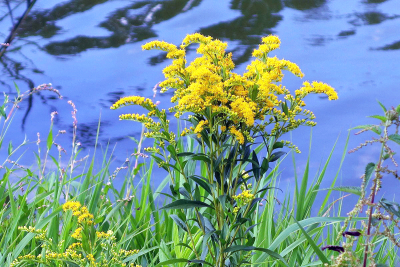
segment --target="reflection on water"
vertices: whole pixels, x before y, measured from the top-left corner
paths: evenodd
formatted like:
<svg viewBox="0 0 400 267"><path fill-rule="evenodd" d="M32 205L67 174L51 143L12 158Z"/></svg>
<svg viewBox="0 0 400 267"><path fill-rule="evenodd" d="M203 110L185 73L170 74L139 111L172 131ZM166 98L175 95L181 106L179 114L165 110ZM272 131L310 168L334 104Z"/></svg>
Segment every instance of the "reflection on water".
<svg viewBox="0 0 400 267"><path fill-rule="evenodd" d="M388 84L393 78L379 62L387 61L393 73L398 73L400 69L392 60L400 48L400 40L392 34L399 29L393 26L393 21L398 22L400 10L394 8L397 0L330 0L218 0L225 13L233 14L230 19L209 18L206 13L194 27L190 16L200 8L212 11L217 2L213 0L171 0L167 1L85 0L54 1L54 6L49 2L39 1L19 27L16 38L0 60L1 68L0 85L4 91L14 90L13 80L20 85L22 91L45 82L53 82L65 97L71 97L79 109L85 110L78 116L89 117L78 122L79 139L84 146L93 146L96 135L99 109L103 108L104 116L100 130L103 144L126 139L127 127L134 130L128 134L139 138L139 126L116 121L117 113L107 113L110 105L122 96L136 93L148 97L152 96L152 87L163 78L158 75L167 63L164 53L141 53L140 45L155 38L167 39L165 33L159 30L168 25L173 25L171 40L180 40L185 34L197 31L229 42L229 52L233 52L235 62L238 66L246 64L251 58L252 51L259 43L261 37L272 33L283 36L285 43L279 53L303 67L306 74L328 82L342 90L338 103L355 103L362 105L360 99L366 98L366 102L376 97L376 87L393 88L394 84ZM24 115L18 123L36 119L28 114L37 108L45 114L63 107L49 94L33 96L21 105ZM9 13L4 1L0 2L0 37L5 39L12 27L12 21L16 21L23 13L26 2L21 0L9 1L13 14ZM335 127L327 126L326 132L348 126L340 125L354 116L368 116L361 107L350 114L344 114L345 105L333 114L320 114L324 111L323 106L317 116L332 121L334 116ZM67 128L69 124L69 110L66 115L56 122L57 126ZM316 98L315 105L325 106L326 99ZM165 98L160 97L164 109L170 104ZM16 127L14 135L20 135L20 128ZM385 97L381 91L377 96ZM105 15L99 15L103 9Z"/></svg>
<svg viewBox="0 0 400 267"><path fill-rule="evenodd" d="M152 27L153 25L172 18L197 6L202 0L175 0L171 1L142 1L113 11L99 26L107 30L113 34L104 37L78 36L67 40L55 42L51 42L45 46L46 52L53 55L75 55L92 48L98 48L102 49L121 46L131 42L137 42L157 36ZM53 9L36 11L29 17L21 28L20 32L24 34L20 36L40 35L46 38L51 37L61 29L55 25L55 21L59 20L77 13L89 10L95 6L105 2L108 0L99 0L95 1L89 0L79 0L57 5Z"/></svg>
<svg viewBox="0 0 400 267"><path fill-rule="evenodd" d="M375 49L378 50L396 50L400 49L400 41L398 41L391 44L387 45L386 45L382 47L378 48Z"/></svg>
<svg viewBox="0 0 400 267"><path fill-rule="evenodd" d="M396 15L390 16L386 14L376 11L368 11L370 12L360 13L355 13L356 19L352 20L350 23L356 26L366 25L370 25L379 24L387 20L389 20L399 18L399 15Z"/></svg>
<svg viewBox="0 0 400 267"><path fill-rule="evenodd" d="M299 10L304 10L316 8L321 6L327 1L323 0L284 0L284 2L285 6L293 8Z"/></svg>
<svg viewBox="0 0 400 267"><path fill-rule="evenodd" d="M240 10L242 15L236 19L228 22L223 22L207 28L201 28L200 32L205 35L209 35L215 38L223 39L236 40L240 42L240 46L233 50L234 60L237 65L248 61L254 48L259 44L261 37L272 33L271 29L277 26L278 22L282 20L282 16L276 13L282 10L283 6L280 0L261 1L243 0L233 0L231 3L231 9Z"/></svg>

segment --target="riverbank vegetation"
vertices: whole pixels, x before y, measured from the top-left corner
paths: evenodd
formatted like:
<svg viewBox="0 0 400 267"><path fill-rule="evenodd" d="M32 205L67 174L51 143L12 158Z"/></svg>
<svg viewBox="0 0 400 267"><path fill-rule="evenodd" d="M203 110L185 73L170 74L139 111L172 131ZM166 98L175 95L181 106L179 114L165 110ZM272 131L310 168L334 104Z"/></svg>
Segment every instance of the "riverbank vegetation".
<svg viewBox="0 0 400 267"><path fill-rule="evenodd" d="M3 142L19 104L27 95L46 90L59 93L49 85L42 85L24 94L18 91L16 100L9 100L6 94L0 111L3 123L0 143L3 154L0 182L0 264L7 266L289 266L398 266L399 204L385 199L375 199L378 190L384 186L385 175L398 175L388 164L398 167L393 155L400 140L398 133L400 107L387 109L381 104L384 114L371 116L379 121L378 125L364 125L355 128L374 132L378 137L360 145L358 149L368 144L381 143L381 150L375 162L367 163L360 187L337 187L336 182L340 172L340 166L328 190L321 188L333 150L325 163L312 181L309 169L310 154L303 173L295 178L293 192L283 192L285 197L280 201L278 184L281 160L287 160L288 152L298 153L299 149L287 139L286 134L301 126L314 126L314 114L305 108L305 97L311 93L324 93L331 100L339 99L334 89L323 82L304 82L302 87L293 94L281 83L286 70L301 78L303 74L297 65L287 60L270 57L268 53L280 47L280 39L275 36L263 37L261 46L252 53L254 58L243 75L235 74L231 53L225 53L227 44L199 34L186 36L180 47L161 41L154 41L144 45L144 49L161 49L173 63L164 69L166 80L159 84L163 91L173 88L175 92L171 101L177 104L168 111L185 122L184 128L170 129L166 110L160 110L152 100L137 96L120 98L111 108L116 109L131 105L138 105L147 110L148 114L122 114L119 119L141 122L146 130L137 142L137 149L123 165L115 170L110 169L112 158L103 155L101 167L97 169L94 158L99 157L97 150L90 158L82 157L76 140L77 122L75 104L70 101L73 123L72 145L68 159L64 159L65 149L57 143L57 137L64 132L53 133L53 121L56 113L49 114L51 125L45 140L38 136L35 166L26 167L19 164L19 158L13 158L25 143L17 147ZM333 200L331 194L334 190L359 196L359 200L352 211L342 214L343 196ZM153 170L158 167L166 170L166 177L155 189L152 185ZM186 62L186 47L197 42L199 56L190 63ZM141 149L145 138L155 139L152 147ZM121 188L114 187L114 178L125 175ZM341 163L347 152L347 141ZM321 203L317 195L323 195Z"/></svg>

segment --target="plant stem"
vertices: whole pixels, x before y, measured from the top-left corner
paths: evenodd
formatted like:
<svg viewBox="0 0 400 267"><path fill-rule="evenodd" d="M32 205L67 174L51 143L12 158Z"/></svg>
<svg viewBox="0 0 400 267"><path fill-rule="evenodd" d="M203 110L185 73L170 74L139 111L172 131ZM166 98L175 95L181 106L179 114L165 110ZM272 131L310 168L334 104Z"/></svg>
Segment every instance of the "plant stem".
<svg viewBox="0 0 400 267"><path fill-rule="evenodd" d="M375 172L375 177L370 200L369 215L367 233L367 240L364 255L363 263L363 267L367 267L367 263L369 244L370 235L371 231L372 221L373 203L374 204L377 187L377 181L379 178L380 174L379 174L381 166L383 159L383 154L386 141L383 141L382 144L380 156Z"/></svg>

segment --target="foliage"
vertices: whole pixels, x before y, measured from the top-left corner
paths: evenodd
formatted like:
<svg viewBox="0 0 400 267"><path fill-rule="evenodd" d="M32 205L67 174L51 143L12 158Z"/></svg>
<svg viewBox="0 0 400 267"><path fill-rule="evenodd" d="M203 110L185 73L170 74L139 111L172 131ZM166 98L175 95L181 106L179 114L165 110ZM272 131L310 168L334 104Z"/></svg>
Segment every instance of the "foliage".
<svg viewBox="0 0 400 267"><path fill-rule="evenodd" d="M389 166L384 166L385 161L389 159L396 168L398 165L394 158L395 152L389 145L395 143L400 144L400 136L397 131L400 125L399 117L400 111L400 105L396 108L388 109L378 101L385 115L377 115L369 116L379 120L381 124L373 125L363 125L355 127L350 130L361 129L357 134L370 131L380 137L368 140L349 152L352 153L370 144L379 143L381 144L380 154L377 163L369 162L365 168L365 172L362 176L362 183L360 188L357 188L357 193L360 197L354 208L348 213L348 217L339 233L345 237L345 242L340 246L333 246L343 252L333 260L331 266L378 266L387 266L384 261L380 261L374 257L375 248L381 246L377 254L382 254L387 242L389 242L398 248L400 244L398 240L400 216L399 210L400 206L398 203L382 198L378 203L375 199L378 192L383 186L383 178L385 174L393 175L397 180L399 177L396 170L389 169ZM349 223L350 219L359 215L365 208L368 220L362 222L360 229L356 229L353 224ZM366 248L353 251L356 242ZM342 191L349 192L345 186L344 188L333 188L331 189ZM389 129L392 125L395 128L393 133L389 135ZM332 246L327 246L328 249L332 249ZM369 195L368 188L371 188Z"/></svg>
<svg viewBox="0 0 400 267"><path fill-rule="evenodd" d="M178 119L185 112L193 113L186 119L192 126L183 130L181 136L187 135L196 140L201 148L201 152L179 152L175 133L169 130L169 122L166 118L166 110L161 110L149 99L137 96L123 97L110 108L115 109L129 105L139 105L148 110L148 114L122 114L119 119L140 121L149 131L144 135L155 139L155 146L147 149L160 166L168 171L171 181L171 203L164 206L161 210L173 210L171 217L179 228L183 237L181 245L190 250L189 256L163 261L160 265L182 262L192 265L227 266L240 266L251 263L251 251L260 251L280 260L288 266L285 259L277 253L269 249L255 246L255 216L259 203L270 188L270 180L265 177L271 163L277 160L286 153L278 150L285 146L296 147L288 141L279 140L282 135L302 125L315 125L313 112L301 108L305 106L303 99L310 92L327 94L330 100L337 99L337 95L333 88L325 84L316 82L307 82L293 95L281 83L285 69L302 78L303 74L297 65L289 61L267 56L270 52L280 47L280 39L272 35L262 38L262 44L253 53L254 60L250 63L245 73L240 75L233 72L234 66L231 53L224 52L228 44L197 33L185 37L180 48L165 42L153 41L144 45L143 49L158 49L168 52L166 56L173 59L172 64L163 70L166 80L160 83L163 93L170 88L176 89L171 101L178 104L170 109ZM193 43L200 43L196 53L202 54L186 66L186 47ZM260 136L268 153L260 162L258 154L262 145L255 150L252 146ZM195 173L197 162L201 162L201 173ZM156 117L160 120L156 123L151 117Z"/></svg>

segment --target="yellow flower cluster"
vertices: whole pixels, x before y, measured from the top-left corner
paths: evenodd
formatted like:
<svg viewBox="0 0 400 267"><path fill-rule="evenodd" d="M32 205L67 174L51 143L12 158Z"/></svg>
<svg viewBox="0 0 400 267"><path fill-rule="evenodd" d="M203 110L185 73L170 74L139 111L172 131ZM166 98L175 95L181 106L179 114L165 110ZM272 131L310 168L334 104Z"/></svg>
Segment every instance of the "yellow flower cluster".
<svg viewBox="0 0 400 267"><path fill-rule="evenodd" d="M81 204L78 202L73 201L69 201L65 203L62 207L64 211L68 210L72 210L74 216L78 217L78 222L82 224L92 225L94 223L93 221L94 217L93 215L89 213L89 212L86 206L81 207ZM75 235L79 236L79 232Z"/></svg>
<svg viewBox="0 0 400 267"><path fill-rule="evenodd" d="M113 234L114 234L112 230L108 230L107 232L102 232L96 231L96 235L98 239L107 239L113 236Z"/></svg>
<svg viewBox="0 0 400 267"><path fill-rule="evenodd" d="M37 256L30 254L19 257L10 264L11 267L24 266L50 266L62 262L67 262L79 266L101 267L116 266L142 267L133 263L124 263L124 258L139 253L138 249L131 250L119 249L116 242L116 238L113 231L102 232L96 231L96 237L93 245L90 241L94 228L93 215L89 213L87 208L76 201L69 201L62 205L64 211L72 210L74 216L78 217L78 227L70 237L80 240L70 245L62 252L65 239L57 244L58 251L54 251L55 247L52 240L46 237L46 230L36 229L33 227L19 227L20 230L31 233L35 233L41 242L42 253ZM89 240L82 241L83 230ZM89 252L86 248L88 244L82 243L89 241ZM99 247L106 251L99 252L96 247Z"/></svg>
<svg viewBox="0 0 400 267"><path fill-rule="evenodd" d="M305 82L303 87L296 91L294 96L281 83L286 70L301 78L304 76L298 65L287 60L268 56L270 52L280 47L281 40L276 36L270 35L262 38L262 43L253 52L254 60L246 67L246 72L242 75L233 72L235 65L232 60L232 53L226 53L227 44L220 40L194 33L186 36L179 47L163 41L152 41L142 46L143 50L157 49L167 52L167 58L172 58L172 63L163 70L165 80L160 83L162 93L171 88L176 89L170 101L176 105L169 109L178 118L184 113L188 112L196 114L198 123L194 131L182 130L181 137L191 132L199 135L206 125L205 121L209 121L211 131L221 126L221 131L232 136L241 144L255 139L251 136L258 131L262 131L268 135L279 135L292 130L302 125L315 125L313 114L302 111L305 104L302 99L309 93L326 93L331 101L337 99L337 94L333 88L323 83L315 82ZM161 124L156 125L146 117L132 114L121 115L120 119L132 119L142 122L150 131L146 133L146 137L165 139L160 130L169 131L159 115L157 107L148 99L137 96L130 96L119 100L110 108L114 109L131 104L140 105L150 110L151 115L159 116ZM186 59L186 48L193 43L198 43L197 53L201 55L188 63ZM264 132L267 126L273 124L269 132ZM211 119L218 117L217 122ZM301 119L296 118L303 115Z"/></svg>
<svg viewBox="0 0 400 267"><path fill-rule="evenodd" d="M149 99L144 97L136 96L127 96L129 97L124 97L119 100L111 106L111 109L117 109L124 106L133 105L139 105L147 109L148 110L152 110L157 106Z"/></svg>
<svg viewBox="0 0 400 267"><path fill-rule="evenodd" d="M137 114L123 114L119 116L120 120L132 120L137 121L143 123L154 123L154 121L150 118L148 117L144 114L141 115Z"/></svg>
<svg viewBox="0 0 400 267"><path fill-rule="evenodd" d="M239 131L237 130L235 126L231 126L229 129L229 130L235 137L237 141L241 144L245 143L244 142L244 138L243 134Z"/></svg>
<svg viewBox="0 0 400 267"><path fill-rule="evenodd" d="M194 128L192 125L189 129L185 128L181 133L181 136L184 136L188 134L193 133L194 129Z"/></svg>
<svg viewBox="0 0 400 267"><path fill-rule="evenodd" d="M77 228L71 236L72 237L76 239L80 240L82 237L81 233L83 229L84 228L81 227Z"/></svg>
<svg viewBox="0 0 400 267"><path fill-rule="evenodd" d="M70 201L66 202L66 203L62 205L62 207L64 211L68 210L72 210L74 212L79 210L81 206L80 202L73 201Z"/></svg>
<svg viewBox="0 0 400 267"><path fill-rule="evenodd" d="M255 198L254 194L252 194L250 190L244 190L243 192L238 195L232 197L237 201L238 205L237 206L239 207L249 203Z"/></svg>
<svg viewBox="0 0 400 267"><path fill-rule="evenodd" d="M208 125L208 120L203 120L199 122L194 130L194 133L197 133L197 137L200 138L201 136L200 132L202 132L204 128L204 126Z"/></svg>
<svg viewBox="0 0 400 267"><path fill-rule="evenodd" d="M158 154L160 153L160 149L157 147L147 147L143 149L146 150L144 151L151 153L158 153Z"/></svg>
<svg viewBox="0 0 400 267"><path fill-rule="evenodd" d="M237 214L239 212L240 208L241 207L234 207L233 212L235 214Z"/></svg>
<svg viewBox="0 0 400 267"><path fill-rule="evenodd" d="M335 90L330 86L324 83L314 81L311 85L308 81L303 83L303 87L298 90L295 91L296 98L297 97L298 97L302 98L310 93L323 93L327 95L329 100L337 100L338 96Z"/></svg>
<svg viewBox="0 0 400 267"><path fill-rule="evenodd" d="M262 39L262 43L263 44L259 45L259 48L254 50L252 54L253 57L261 57L265 56L270 52L280 47L280 40L277 36L271 35L270 36L264 37Z"/></svg>

